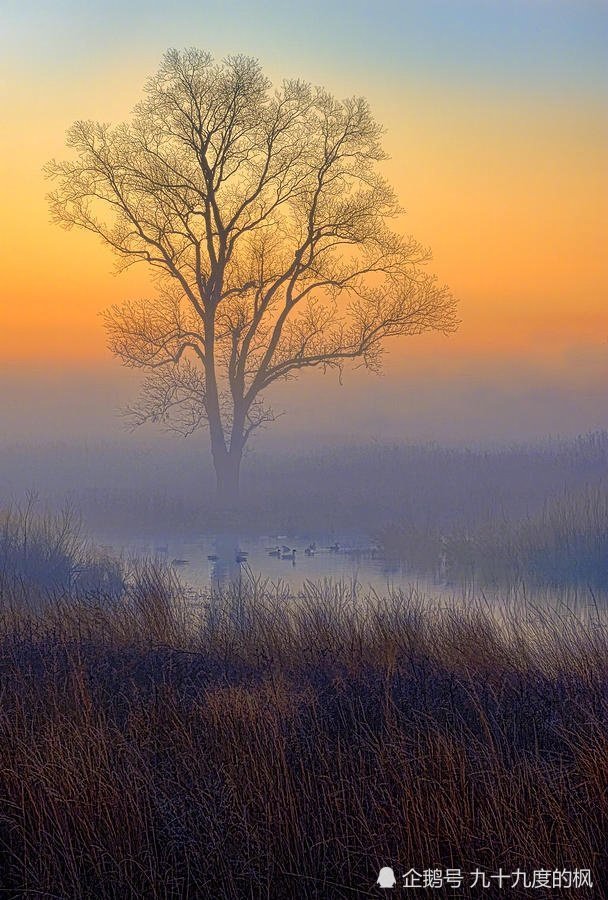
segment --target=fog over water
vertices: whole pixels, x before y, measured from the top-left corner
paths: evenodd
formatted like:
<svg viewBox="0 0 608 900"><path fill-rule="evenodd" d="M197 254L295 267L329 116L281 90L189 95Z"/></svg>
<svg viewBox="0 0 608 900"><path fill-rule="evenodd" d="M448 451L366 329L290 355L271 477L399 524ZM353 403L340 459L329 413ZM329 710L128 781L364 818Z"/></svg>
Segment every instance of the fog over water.
<svg viewBox="0 0 608 900"><path fill-rule="evenodd" d="M286 413L255 439L242 465L242 512L229 528L217 518L207 432L200 431L186 439L150 427L129 433L118 412L136 393L137 377L112 363L92 371L13 370L1 376L0 504L20 504L34 491L38 508L60 509L67 501L81 514L85 530L114 553L153 555L170 565L175 559L180 576L198 587L251 574L299 586L306 580L330 577L371 584L377 590L408 585L421 579L428 590L439 595L460 590L456 579L438 571L440 535L477 532L489 523L520 523L567 498L577 499L590 486L605 491L608 456L606 436L575 438L604 430L608 419L606 359L591 353L583 357L575 378L521 366L508 377L502 367L477 364L446 372L426 361L398 379L393 368L381 379L358 371L346 373L341 387L335 376L311 372L274 392L275 409ZM396 558L372 552L380 540L389 545L397 531ZM397 557L415 545L424 573ZM269 555L276 546L296 549L296 560ZM315 555L304 555L311 542L319 545ZM237 562L238 550L247 552L247 559Z"/></svg>

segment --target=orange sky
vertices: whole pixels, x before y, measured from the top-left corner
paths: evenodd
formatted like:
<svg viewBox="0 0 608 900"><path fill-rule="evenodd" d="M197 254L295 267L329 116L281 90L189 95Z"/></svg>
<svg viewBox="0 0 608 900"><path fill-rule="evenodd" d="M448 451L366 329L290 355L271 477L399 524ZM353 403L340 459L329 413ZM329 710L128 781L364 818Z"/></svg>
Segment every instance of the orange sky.
<svg viewBox="0 0 608 900"><path fill-rule="evenodd" d="M607 291L608 273L604 252L608 206L603 152L608 145L605 118L590 104L588 108L546 107L507 96L502 103L488 97L485 103L443 93L403 91L401 95L374 105L388 129L385 145L392 156L385 169L408 212L402 226L434 249L434 269L460 299L461 331L448 340L432 338L393 348L392 359L440 346L447 355L531 353L557 357L569 345L608 339ZM3 302L1 308L0 353L4 362L38 360L58 365L78 362L93 365L106 355L98 310L125 297L145 293L149 279L144 267L118 277L112 274L113 255L91 235L64 231L49 222L41 166L51 155L62 155L63 132L78 104L67 102L26 108L19 98L5 109L9 122L1 158L4 193L1 216ZM92 115L111 104L99 97L89 98ZM119 115L128 110L129 102L115 104ZM137 99L136 74L128 101Z"/></svg>
<svg viewBox="0 0 608 900"><path fill-rule="evenodd" d="M608 348L608 268L605 257L608 208L606 157L608 134L602 91L525 88L460 78L417 76L418 68L396 73L379 65L362 74L345 44L344 59L301 54L296 73L286 51L269 59L267 69L272 76L295 75L323 83L340 96L348 92L364 93L387 130L385 145L391 157L385 169L407 211L402 226L434 250L433 268L460 300L460 330L449 337L431 335L391 345L388 368L396 377L413 362L432 359L442 369L489 360L527 361L557 371L569 365L577 348ZM111 252L90 235L64 231L49 222L41 167L51 156L63 157L64 130L76 117L119 121L138 99L144 79L154 69L166 40L160 32L133 56L101 51L76 73L49 58L32 67L17 55L0 72L3 136L0 146L0 176L2 180L0 285L0 357L3 367L35 363L60 368L108 365L99 311L111 304L146 292L149 281L143 267L115 277Z"/></svg>

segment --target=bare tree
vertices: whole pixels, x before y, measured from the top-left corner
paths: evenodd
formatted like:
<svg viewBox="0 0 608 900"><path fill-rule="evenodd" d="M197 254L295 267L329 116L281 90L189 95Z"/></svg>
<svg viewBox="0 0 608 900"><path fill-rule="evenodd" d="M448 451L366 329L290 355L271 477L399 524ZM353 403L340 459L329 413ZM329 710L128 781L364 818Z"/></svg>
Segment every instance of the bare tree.
<svg viewBox="0 0 608 900"><path fill-rule="evenodd" d="M150 78L129 122L114 126L87 121L78 121L68 130L67 145L75 152L71 161L48 163L46 174L58 183L49 199L54 219L67 228L75 226L94 232L117 253L120 269L142 261L155 270L159 296L112 307L104 313L110 348L125 365L147 370L140 399L129 411L134 424L156 421L185 434L208 425L219 493L226 504L236 502L243 448L254 431L276 418L263 396L274 382L295 377L302 368L340 369L349 359L379 372L385 338L437 329L447 333L456 327L454 298L424 268L431 255L412 238L399 235L387 224L401 212L394 192L376 169L385 156L380 143L382 132L362 97L338 101L323 89L290 79L274 90L255 59L237 55L217 64L206 51L167 51L157 74Z"/></svg>

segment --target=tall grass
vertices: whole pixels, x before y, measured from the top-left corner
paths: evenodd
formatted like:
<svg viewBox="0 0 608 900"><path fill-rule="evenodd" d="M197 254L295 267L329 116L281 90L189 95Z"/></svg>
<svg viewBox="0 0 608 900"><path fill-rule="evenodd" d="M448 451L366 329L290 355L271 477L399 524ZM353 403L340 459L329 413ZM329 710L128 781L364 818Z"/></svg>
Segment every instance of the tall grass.
<svg viewBox="0 0 608 900"><path fill-rule="evenodd" d="M415 572L438 573L452 581L502 585L524 582L529 584L556 586L581 585L608 591L608 483L601 481L577 491L570 491L545 503L539 512L516 518L496 515L474 529L456 528L444 534L436 527L422 528L409 521L381 529L378 533L379 541L388 555L404 559Z"/></svg>
<svg viewBox="0 0 608 900"><path fill-rule="evenodd" d="M485 869L592 868L596 884L605 883L608 810L608 628L601 612L586 621L572 614L525 605L497 610L482 601L459 607L432 605L414 591L380 597L342 583L309 584L295 597L283 586L252 581L200 598L198 605L164 570L145 565L128 583L119 603L85 602L69 592L33 609L8 582L0 590L0 889L9 897L114 898L216 897L221 898L341 898L379 895L374 883L380 867ZM458 897L477 896L467 877Z"/></svg>
<svg viewBox="0 0 608 900"><path fill-rule="evenodd" d="M30 494L23 505L10 507L0 514L0 584L20 585L30 598L51 592L77 589L81 596L87 593L119 594L123 587L123 572L119 561L97 550L83 534L81 518L68 503L57 514L38 509L36 496Z"/></svg>
<svg viewBox="0 0 608 900"><path fill-rule="evenodd" d="M470 542L472 563L482 581L498 583L508 580L525 580L530 583L554 585L583 584L593 588L608 589L608 482L576 492L570 492L545 505L540 512L514 522L495 520L474 532ZM458 564L456 554L452 554L456 568Z"/></svg>

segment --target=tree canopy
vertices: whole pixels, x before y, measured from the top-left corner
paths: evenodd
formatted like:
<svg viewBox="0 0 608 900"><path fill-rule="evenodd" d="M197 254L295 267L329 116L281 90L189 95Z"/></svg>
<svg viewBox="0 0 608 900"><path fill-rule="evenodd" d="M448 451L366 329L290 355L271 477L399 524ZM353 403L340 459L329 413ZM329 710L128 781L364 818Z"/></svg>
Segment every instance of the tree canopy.
<svg viewBox="0 0 608 900"><path fill-rule="evenodd" d="M454 297L426 268L431 252L390 226L402 210L393 190L378 169L386 155L381 146L382 130L361 96L338 100L324 89L293 79L274 88L255 59L235 55L217 63L208 52L168 50L129 121L114 126L79 120L67 131L71 160L48 163L47 173L57 184L49 199L55 221L93 232L116 253L121 268L144 262L156 272L156 296L126 302L104 312L110 348L125 365L147 370L142 392L129 412L135 425L154 420L185 434L208 425L219 484L235 483L245 442L256 429L275 418L265 393L276 380L293 378L305 368L341 369L349 360L379 372L386 339L436 329L447 333L456 327Z"/></svg>

